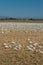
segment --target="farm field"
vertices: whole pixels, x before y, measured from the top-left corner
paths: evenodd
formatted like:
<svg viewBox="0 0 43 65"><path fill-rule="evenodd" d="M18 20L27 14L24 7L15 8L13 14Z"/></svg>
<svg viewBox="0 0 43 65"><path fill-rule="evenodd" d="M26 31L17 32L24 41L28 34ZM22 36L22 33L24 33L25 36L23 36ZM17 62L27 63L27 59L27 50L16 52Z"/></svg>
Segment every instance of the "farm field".
<svg viewBox="0 0 43 65"><path fill-rule="evenodd" d="M22 23L20 22L24 23L28 22L26 23L43 23L43 20L27 20L29 19L25 20L18 20L20 19L16 20L7 20L3 19L5 20L1 19L3 20L0 19L0 22L17 22Z"/></svg>
<svg viewBox="0 0 43 65"><path fill-rule="evenodd" d="M14 23L10 22L0 22L0 65L43 65L43 24L41 23L16 23L12 22Z"/></svg>

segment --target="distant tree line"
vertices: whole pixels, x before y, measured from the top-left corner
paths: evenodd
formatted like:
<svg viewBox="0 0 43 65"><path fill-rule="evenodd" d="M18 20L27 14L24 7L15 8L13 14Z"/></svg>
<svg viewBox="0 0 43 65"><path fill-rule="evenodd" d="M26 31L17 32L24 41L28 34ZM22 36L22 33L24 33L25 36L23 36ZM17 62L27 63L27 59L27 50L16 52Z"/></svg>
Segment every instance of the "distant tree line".
<svg viewBox="0 0 43 65"><path fill-rule="evenodd" d="M8 17L10 18L6 17L4 18L0 18L0 20L43 20L43 19L39 19L29 18L28 19L24 18L16 18Z"/></svg>

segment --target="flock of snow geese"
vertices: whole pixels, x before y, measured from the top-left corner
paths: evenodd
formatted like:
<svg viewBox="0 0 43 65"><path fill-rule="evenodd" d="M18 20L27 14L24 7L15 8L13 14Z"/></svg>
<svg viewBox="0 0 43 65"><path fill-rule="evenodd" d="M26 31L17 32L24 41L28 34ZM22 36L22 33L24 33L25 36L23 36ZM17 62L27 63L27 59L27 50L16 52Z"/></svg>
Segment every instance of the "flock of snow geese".
<svg viewBox="0 0 43 65"><path fill-rule="evenodd" d="M4 23L6 22L2 23L4 22L0 22L0 28L2 31L2 33L4 33L3 30L5 30L10 31L11 29L15 31L19 31L17 30L21 31L25 30L24 31L26 30L29 31L33 32L31 31L38 32L36 31L40 32L43 32L43 24L41 23L30 23L32 24L28 23L23 23L25 24L21 23L14 23L10 22L12 23L8 22Z"/></svg>
<svg viewBox="0 0 43 65"><path fill-rule="evenodd" d="M35 43L31 41L31 39L27 39L28 42L27 41L28 45L26 44L26 49L33 52L37 52L43 54L43 46L42 45L40 45L36 42ZM30 24L25 24L25 26L24 26L24 24L21 24L19 25L19 23L18 24L16 23L17 29L19 29L20 28L21 31L21 28L24 29L25 27L28 27L26 29L29 28L29 31L34 31L34 32L40 31L40 32L43 31L43 25L41 24L41 25L40 24L39 25L36 24L34 25L32 24L30 25ZM13 48L13 50L16 50L16 51L24 47L20 44L18 46L15 41L12 41L10 45L6 43L3 43L3 46L5 49ZM2 34L4 34L4 30L3 30L3 27L2 27ZM3 22L2 26L4 25L5 27L6 23L4 24ZM12 25L13 26L12 22L10 25ZM23 26L20 28L20 26ZM12 45L14 46L12 47ZM15 26L15 23L14 26ZM34 28L35 25L35 28ZM36 25L38 25L36 26ZM37 27L37 26L39 26ZM37 28L39 28L37 29ZM11 44L13 44L11 45ZM9 24L8 25L9 25ZM17 25L18 25L18 26ZM8 27L8 26L7 27ZM42 26L42 27L41 27ZM10 27L9 27L10 28ZM30 28L29 27L30 27ZM27 32L27 31L26 31ZM43 43L42 44L43 44Z"/></svg>
<svg viewBox="0 0 43 65"><path fill-rule="evenodd" d="M39 43L33 43L30 39L26 40L28 41L28 45L26 45L26 49L29 51L30 51L43 54L43 46L38 44ZM23 48L24 47L20 44L17 45L15 41L12 41L10 45L6 44L8 43L3 43L3 47L6 49L7 49L11 48L15 51L19 50ZM13 48L12 46L13 44ZM42 42L42 44L43 44L43 43ZM11 44L12 44L12 45L11 46Z"/></svg>

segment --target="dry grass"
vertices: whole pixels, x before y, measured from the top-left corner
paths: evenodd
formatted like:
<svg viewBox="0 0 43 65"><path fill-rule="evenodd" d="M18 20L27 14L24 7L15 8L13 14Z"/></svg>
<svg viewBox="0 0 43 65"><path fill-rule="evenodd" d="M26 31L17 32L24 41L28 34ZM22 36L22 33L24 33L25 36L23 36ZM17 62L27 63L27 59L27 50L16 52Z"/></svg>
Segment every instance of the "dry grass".
<svg viewBox="0 0 43 65"><path fill-rule="evenodd" d="M13 32L15 31L5 32L3 35L0 30L0 65L43 65L43 54L42 54L38 52L36 53L35 51L33 52L27 49L26 46L29 45L28 39L31 39L32 41L32 42L36 43L34 42L38 43L38 44L43 46L42 41L43 43L43 32L32 32L28 31L28 32L23 31L21 32L19 31L15 32L17 31ZM11 44L12 46L12 47L7 49L6 47L6 50L3 46L3 43L7 43L9 46ZM18 45L21 44L22 46L22 48L18 50L14 50L13 47L15 47L17 45ZM10 41L15 41L16 44L14 46L10 43L12 42ZM36 34L35 36L33 35Z"/></svg>
<svg viewBox="0 0 43 65"><path fill-rule="evenodd" d="M0 22L21 22L19 23L23 22L22 23L28 22L26 23L43 23L43 20L0 20Z"/></svg>

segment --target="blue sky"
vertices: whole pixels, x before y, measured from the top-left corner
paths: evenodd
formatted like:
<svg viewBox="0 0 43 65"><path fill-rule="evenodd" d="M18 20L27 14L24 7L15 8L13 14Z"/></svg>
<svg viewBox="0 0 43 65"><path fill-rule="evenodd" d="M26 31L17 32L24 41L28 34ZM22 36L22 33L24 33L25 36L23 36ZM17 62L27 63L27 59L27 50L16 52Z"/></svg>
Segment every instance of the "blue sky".
<svg viewBox="0 0 43 65"><path fill-rule="evenodd" d="M0 0L0 16L7 16L11 17L24 18L32 18L30 17L35 18L43 18L43 0Z"/></svg>

